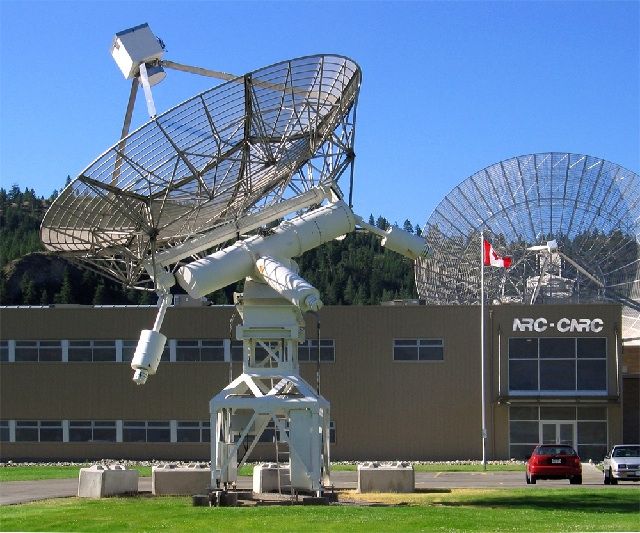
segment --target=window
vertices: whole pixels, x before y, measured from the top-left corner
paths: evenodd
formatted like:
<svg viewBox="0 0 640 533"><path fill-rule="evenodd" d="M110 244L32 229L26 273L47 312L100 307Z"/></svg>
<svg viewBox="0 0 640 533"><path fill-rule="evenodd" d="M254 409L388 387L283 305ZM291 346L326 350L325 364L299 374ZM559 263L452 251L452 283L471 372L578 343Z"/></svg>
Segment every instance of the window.
<svg viewBox="0 0 640 533"><path fill-rule="evenodd" d="M307 339L305 342L300 344L298 350L298 360L301 362L317 362L318 358L318 340ZM320 358L320 362L335 362L335 343L333 339L320 339L320 349L319 354Z"/></svg>
<svg viewBox="0 0 640 533"><path fill-rule="evenodd" d="M15 362L21 362L40 361L44 362L51 361L62 361L62 348L61 341L16 341L15 348Z"/></svg>
<svg viewBox="0 0 640 533"><path fill-rule="evenodd" d="M443 361L443 339L394 339L393 354L394 361Z"/></svg>
<svg viewBox="0 0 640 533"><path fill-rule="evenodd" d="M523 459L529 456L534 447L539 443L539 411L538 407L513 406L509 408L510 416L509 432L510 450L510 457L516 459Z"/></svg>
<svg viewBox="0 0 640 533"><path fill-rule="evenodd" d="M177 442L193 442L197 443L202 442L210 442L210 421L177 421Z"/></svg>
<svg viewBox="0 0 640 533"><path fill-rule="evenodd" d="M602 461L607 452L607 409L604 407L577 407L577 423L578 455L583 459L591 459L595 461Z"/></svg>
<svg viewBox="0 0 640 533"><path fill-rule="evenodd" d="M157 422L137 421L125 421L123 424L123 442L170 442L170 425L168 421Z"/></svg>
<svg viewBox="0 0 640 533"><path fill-rule="evenodd" d="M122 346L122 361L128 363L132 361L138 342L137 340L124 340ZM170 361L170 352L169 341L165 345L164 350L161 357L161 361L166 362Z"/></svg>
<svg viewBox="0 0 640 533"><path fill-rule="evenodd" d="M231 360L234 362L243 362L244 349L243 348L243 341L231 341Z"/></svg>
<svg viewBox="0 0 640 533"><path fill-rule="evenodd" d="M40 421L40 442L52 442L57 441L62 442L63 438L62 421Z"/></svg>
<svg viewBox="0 0 640 533"><path fill-rule="evenodd" d="M0 442L9 442L10 440L10 436L9 421L7 420L0 420Z"/></svg>
<svg viewBox="0 0 640 533"><path fill-rule="evenodd" d="M112 340L108 341L83 340L79 341L69 341L68 356L68 362L116 362L116 350L115 341Z"/></svg>
<svg viewBox="0 0 640 533"><path fill-rule="evenodd" d="M176 343L176 361L183 362L212 361L224 361L224 340L178 340Z"/></svg>
<svg viewBox="0 0 640 533"><path fill-rule="evenodd" d="M16 422L16 442L52 442L57 441L61 442L63 439L62 421L16 421Z"/></svg>
<svg viewBox="0 0 640 533"><path fill-rule="evenodd" d="M201 361L224 361L224 340L200 340L201 345L200 350Z"/></svg>
<svg viewBox="0 0 640 533"><path fill-rule="evenodd" d="M509 388L510 392L553 393L596 392L606 394L607 385L606 338L554 338L509 338Z"/></svg>
<svg viewBox="0 0 640 533"><path fill-rule="evenodd" d="M164 422L147 422L147 442L170 442L170 425L168 421Z"/></svg>
<svg viewBox="0 0 640 533"><path fill-rule="evenodd" d="M115 421L70 421L69 426L69 442L116 442L116 425Z"/></svg>
<svg viewBox="0 0 640 533"><path fill-rule="evenodd" d="M19 419L16 423L16 442L39 442L39 426L38 421L20 421Z"/></svg>
<svg viewBox="0 0 640 533"><path fill-rule="evenodd" d="M0 341L0 362L7 362L9 358L9 350L8 341Z"/></svg>
<svg viewBox="0 0 640 533"><path fill-rule="evenodd" d="M335 444L336 442L336 430L335 423L334 421L330 421L329 426L329 439L331 444Z"/></svg>

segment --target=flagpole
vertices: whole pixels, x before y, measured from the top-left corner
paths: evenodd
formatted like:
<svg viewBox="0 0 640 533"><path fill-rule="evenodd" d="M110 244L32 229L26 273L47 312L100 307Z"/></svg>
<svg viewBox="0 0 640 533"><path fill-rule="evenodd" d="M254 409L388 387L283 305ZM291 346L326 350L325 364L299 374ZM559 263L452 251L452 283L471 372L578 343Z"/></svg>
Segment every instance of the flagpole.
<svg viewBox="0 0 640 533"><path fill-rule="evenodd" d="M480 293L481 305L480 322L481 320L480 331L481 355L481 414L482 436L482 460L483 470L486 470L486 441L487 435L485 413L485 356L484 327L485 323L484 318L484 261L485 257L484 242L484 233L482 229L480 233L481 256L481 288Z"/></svg>

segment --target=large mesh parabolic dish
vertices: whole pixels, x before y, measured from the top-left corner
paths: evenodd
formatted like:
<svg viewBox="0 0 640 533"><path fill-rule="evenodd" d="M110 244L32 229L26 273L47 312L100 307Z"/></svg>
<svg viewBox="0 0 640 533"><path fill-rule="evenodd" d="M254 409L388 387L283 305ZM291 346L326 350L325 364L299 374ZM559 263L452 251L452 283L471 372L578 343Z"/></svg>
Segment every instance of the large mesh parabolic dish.
<svg viewBox="0 0 640 533"><path fill-rule="evenodd" d="M526 303L616 301L624 304L623 337L640 337L640 218L640 178L636 173L597 157L566 153L542 153L515 157L490 166L474 174L455 187L437 206L424 227L424 236L435 253L432 257L419 260L416 266L416 282L419 295L429 304L478 304L480 288L480 230L499 252L513 257L513 265L509 270L485 267L485 293L489 302L521 302ZM526 249L556 239L561 255L547 257Z"/></svg>
<svg viewBox="0 0 640 533"><path fill-rule="evenodd" d="M361 72L357 64L348 58L331 55L319 55L290 60L255 71L201 93L153 119L110 148L83 171L56 199L44 217L41 229L41 238L46 248L87 263L129 287L151 288L142 263L154 253L181 243L198 234L240 219L319 185L334 185L353 161L353 149L355 108L361 80Z"/></svg>

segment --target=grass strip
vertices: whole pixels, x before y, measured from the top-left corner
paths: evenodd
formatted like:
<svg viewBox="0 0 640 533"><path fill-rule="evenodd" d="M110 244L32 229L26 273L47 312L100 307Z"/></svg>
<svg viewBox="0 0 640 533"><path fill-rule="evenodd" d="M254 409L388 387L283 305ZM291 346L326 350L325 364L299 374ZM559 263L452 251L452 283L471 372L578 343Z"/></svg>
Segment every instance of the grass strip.
<svg viewBox="0 0 640 533"><path fill-rule="evenodd" d="M50 479L73 478L79 475L80 466L18 466L0 467L0 482L15 481L25 481ZM472 464L414 464L415 472L483 472L482 465ZM487 471L497 472L502 471L524 471L523 464L513 463L515 464L487 464ZM336 463L331 466L331 470L335 472L344 471L357 471L357 463ZM151 477L151 466L136 466L132 467L139 471L141 477ZM243 465L237 473L241 476L251 476L253 471L253 465Z"/></svg>
<svg viewBox="0 0 640 533"><path fill-rule="evenodd" d="M17 481L26 481L52 479L78 478L81 466L31 466L13 466L0 468L0 482ZM143 477L151 476L151 467L143 466L133 466L139 471L139 475Z"/></svg>

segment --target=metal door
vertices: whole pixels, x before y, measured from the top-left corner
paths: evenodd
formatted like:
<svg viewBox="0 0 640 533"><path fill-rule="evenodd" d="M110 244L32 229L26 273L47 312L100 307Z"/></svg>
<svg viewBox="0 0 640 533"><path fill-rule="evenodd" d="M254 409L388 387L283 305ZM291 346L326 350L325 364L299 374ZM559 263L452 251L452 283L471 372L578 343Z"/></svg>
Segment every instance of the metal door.
<svg viewBox="0 0 640 533"><path fill-rule="evenodd" d="M545 421L541 423L541 442L544 444L564 444L569 445L575 448L576 422L558 421Z"/></svg>

